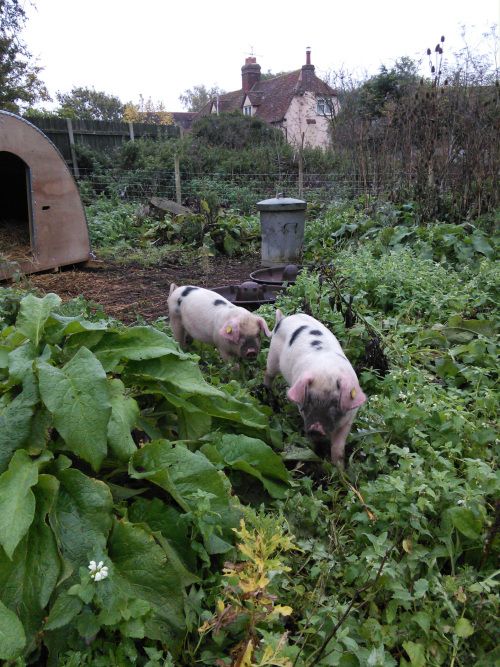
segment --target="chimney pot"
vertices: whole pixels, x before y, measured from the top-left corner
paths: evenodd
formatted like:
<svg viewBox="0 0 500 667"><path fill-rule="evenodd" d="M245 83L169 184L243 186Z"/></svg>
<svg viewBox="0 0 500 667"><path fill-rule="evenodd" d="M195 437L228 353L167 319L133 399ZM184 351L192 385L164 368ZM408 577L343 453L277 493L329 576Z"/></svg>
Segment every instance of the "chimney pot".
<svg viewBox="0 0 500 667"><path fill-rule="evenodd" d="M311 63L311 49L310 47L306 47L306 65L310 65Z"/></svg>
<svg viewBox="0 0 500 667"><path fill-rule="evenodd" d="M255 57L249 56L251 57L246 57L245 62L241 69L242 75L242 89L245 94L260 80L261 68L257 62Z"/></svg>

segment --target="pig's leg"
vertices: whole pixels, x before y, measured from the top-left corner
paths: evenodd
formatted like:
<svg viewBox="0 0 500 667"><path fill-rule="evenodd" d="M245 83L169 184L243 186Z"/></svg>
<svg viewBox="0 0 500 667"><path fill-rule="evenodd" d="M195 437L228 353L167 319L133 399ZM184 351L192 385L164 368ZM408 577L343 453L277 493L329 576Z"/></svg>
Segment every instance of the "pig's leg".
<svg viewBox="0 0 500 667"><path fill-rule="evenodd" d="M234 356L229 351L222 347L220 349L219 347L219 352L222 359L227 362L232 360ZM239 369L239 364L238 367Z"/></svg>
<svg viewBox="0 0 500 667"><path fill-rule="evenodd" d="M331 457L332 463L343 469L344 467L344 455L346 440L351 428L354 417L357 410L353 410L353 414L349 414L338 428L331 435Z"/></svg>
<svg viewBox="0 0 500 667"><path fill-rule="evenodd" d="M264 384L267 388L271 388L273 381L274 377L279 373L279 351L277 346L271 346L268 354L266 370L264 378Z"/></svg>
<svg viewBox="0 0 500 667"><path fill-rule="evenodd" d="M182 349L187 349L187 341L188 335L182 324L182 318L172 313L170 316L170 323L173 333L175 339L180 345Z"/></svg>

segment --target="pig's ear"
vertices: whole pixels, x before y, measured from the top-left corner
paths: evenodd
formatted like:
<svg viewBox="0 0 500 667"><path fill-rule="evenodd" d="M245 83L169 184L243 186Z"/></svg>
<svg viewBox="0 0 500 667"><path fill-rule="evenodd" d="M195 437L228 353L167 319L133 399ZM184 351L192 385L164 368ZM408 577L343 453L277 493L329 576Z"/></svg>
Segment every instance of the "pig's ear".
<svg viewBox="0 0 500 667"><path fill-rule="evenodd" d="M308 386L312 383L313 379L313 375L310 373L304 373L287 392L287 395L290 400L300 405L304 403L306 393Z"/></svg>
<svg viewBox="0 0 500 667"><path fill-rule="evenodd" d="M266 322L262 317L258 317L257 319L259 326L260 330L264 332L267 337L271 337L271 331L270 331Z"/></svg>
<svg viewBox="0 0 500 667"><path fill-rule="evenodd" d="M368 399L360 387L358 382L354 382L350 380L341 379L341 385L340 408L343 413L359 407Z"/></svg>
<svg viewBox="0 0 500 667"><path fill-rule="evenodd" d="M219 331L219 335L226 340L234 343L238 343L239 339L239 325L237 319L230 319L223 325Z"/></svg>

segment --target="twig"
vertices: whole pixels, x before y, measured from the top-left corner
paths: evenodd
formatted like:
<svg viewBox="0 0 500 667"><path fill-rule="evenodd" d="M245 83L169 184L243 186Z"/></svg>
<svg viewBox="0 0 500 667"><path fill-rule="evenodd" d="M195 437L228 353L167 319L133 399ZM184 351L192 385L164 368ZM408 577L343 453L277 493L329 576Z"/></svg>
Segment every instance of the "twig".
<svg viewBox="0 0 500 667"><path fill-rule="evenodd" d="M326 637L321 645L311 656L311 660L306 667L311 667L317 663L324 652L328 644L333 638L348 616L360 595L362 593L375 585L380 577L389 556L399 541L402 533L400 530L393 543L386 551L382 559L377 572L373 580L368 582L363 586L357 589L354 594L346 609L334 627ZM359 609L366 604L367 599L359 605ZM325 656L329 655L333 650L325 654Z"/></svg>

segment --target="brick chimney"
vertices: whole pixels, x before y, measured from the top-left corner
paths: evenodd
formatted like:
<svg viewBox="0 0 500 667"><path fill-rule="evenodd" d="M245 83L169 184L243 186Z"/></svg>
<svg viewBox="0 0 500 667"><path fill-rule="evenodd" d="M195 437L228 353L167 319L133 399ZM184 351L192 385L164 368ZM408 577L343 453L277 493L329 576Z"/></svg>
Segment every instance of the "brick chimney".
<svg viewBox="0 0 500 667"><path fill-rule="evenodd" d="M313 79L315 75L315 67L311 63L311 48L306 46L306 64L302 66L300 78L301 82L301 88L306 90L312 85Z"/></svg>
<svg viewBox="0 0 500 667"><path fill-rule="evenodd" d="M255 57L252 56L245 59L245 65L241 67L242 77L242 89L245 94L260 80L261 68L259 64L257 64Z"/></svg>

